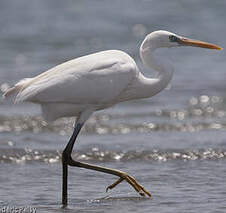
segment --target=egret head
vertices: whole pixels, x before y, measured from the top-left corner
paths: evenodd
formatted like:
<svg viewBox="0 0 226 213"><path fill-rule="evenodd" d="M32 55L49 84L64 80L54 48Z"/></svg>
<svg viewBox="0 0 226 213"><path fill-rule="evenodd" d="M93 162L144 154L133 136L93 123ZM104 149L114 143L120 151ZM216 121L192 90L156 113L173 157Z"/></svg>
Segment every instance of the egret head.
<svg viewBox="0 0 226 213"><path fill-rule="evenodd" d="M191 39L177 35L177 34L169 32L168 31L158 30L159 31L155 31L147 35L141 46L142 51L143 50L148 49L152 49L152 50L163 47L168 47L168 48L172 47L187 46L191 46L205 48L212 49L221 50L222 48L214 44L209 43L197 40Z"/></svg>

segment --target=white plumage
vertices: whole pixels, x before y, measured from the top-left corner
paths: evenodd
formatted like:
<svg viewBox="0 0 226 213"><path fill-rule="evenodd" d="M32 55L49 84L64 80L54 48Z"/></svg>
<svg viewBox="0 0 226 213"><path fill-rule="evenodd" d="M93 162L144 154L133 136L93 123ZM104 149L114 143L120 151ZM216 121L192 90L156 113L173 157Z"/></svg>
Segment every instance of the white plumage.
<svg viewBox="0 0 226 213"><path fill-rule="evenodd" d="M92 108L92 110L99 110L111 106L115 103L135 98L139 98L136 94L136 89L135 85L140 83L139 81L139 73L141 77L135 62L128 54L118 50L110 50L108 51L104 51L74 59L59 65L33 78L29 78L23 79L5 93L6 97L10 95L14 96L14 101L15 103L27 101L41 104L43 115L45 119L51 121L63 116L75 116L88 108Z"/></svg>
<svg viewBox="0 0 226 213"><path fill-rule="evenodd" d="M16 84L14 88L5 93L5 96L14 95L16 102L28 101L41 104L44 115L48 120L53 120L59 117L66 116L76 116L79 112L87 107L91 107L94 109L104 108L117 102L118 98L123 97L122 91L130 90L129 86L136 78L138 74L138 70L134 61L131 57L122 51L111 50L97 53L75 59L62 64L55 67L33 78L25 79Z"/></svg>

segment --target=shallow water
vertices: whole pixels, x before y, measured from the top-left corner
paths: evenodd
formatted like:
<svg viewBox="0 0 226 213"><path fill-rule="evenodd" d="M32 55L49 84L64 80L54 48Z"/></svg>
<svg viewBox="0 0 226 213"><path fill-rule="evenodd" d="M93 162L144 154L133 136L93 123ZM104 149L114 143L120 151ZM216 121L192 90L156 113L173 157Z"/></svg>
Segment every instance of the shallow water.
<svg viewBox="0 0 226 213"><path fill-rule="evenodd" d="M153 195L152 199L140 197L127 183L122 183L114 189L106 193L105 188L117 179L109 175L77 168L69 168L69 205L67 209L61 209L61 153L72 132L74 119L60 119L53 123L48 124L40 117L40 108L32 104L19 104L14 106L0 99L0 212L15 208L25 208L26 212L31 212L31 208L35 208L37 212L180 212L226 212L226 206L226 138L225 52L188 48L178 48L163 51L161 56L171 58L175 65L175 75L170 86L160 94L150 99L124 103L104 111L98 112L91 117L82 131L75 146L73 157L78 160L123 170L134 176ZM146 33L159 29L164 29L194 38L216 43L224 47L226 46L225 33L226 3L222 1L150 1L146 0L136 1L103 1L67 1L48 1L28 2L24 0L18 2L0 1L0 83L2 91L20 79L33 76L57 64L72 58L93 52L108 49L121 49L133 56L141 68L138 48ZM152 72L142 69L146 76L152 76Z"/></svg>

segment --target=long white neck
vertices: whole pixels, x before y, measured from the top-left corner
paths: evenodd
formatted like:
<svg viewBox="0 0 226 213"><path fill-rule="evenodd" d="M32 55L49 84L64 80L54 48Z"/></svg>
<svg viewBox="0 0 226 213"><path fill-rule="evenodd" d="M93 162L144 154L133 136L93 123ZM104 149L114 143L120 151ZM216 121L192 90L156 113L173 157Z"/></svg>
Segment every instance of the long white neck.
<svg viewBox="0 0 226 213"><path fill-rule="evenodd" d="M149 45L147 46L144 41L141 46L140 49L140 56L144 65L149 68L151 68L158 72L158 74L157 78L147 78L140 74L139 79L142 85L142 91L143 97L150 97L158 93L164 89L172 79L174 69L170 62L164 59L164 61L163 61L158 57L154 55L154 51L159 47L157 47L153 45Z"/></svg>

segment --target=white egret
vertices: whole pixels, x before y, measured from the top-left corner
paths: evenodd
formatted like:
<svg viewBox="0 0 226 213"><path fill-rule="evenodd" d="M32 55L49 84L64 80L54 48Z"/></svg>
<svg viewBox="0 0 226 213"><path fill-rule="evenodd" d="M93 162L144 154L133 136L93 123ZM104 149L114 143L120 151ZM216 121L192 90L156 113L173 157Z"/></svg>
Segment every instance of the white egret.
<svg viewBox="0 0 226 213"><path fill-rule="evenodd" d="M74 59L59 65L35 77L23 79L5 92L3 96L13 98L15 103L20 102L27 101L40 104L44 118L47 120L54 120L60 117L67 116L77 116L73 133L67 145L62 154L63 179L62 188L62 202L63 206L67 206L67 186L68 166L80 167L98 171L114 175L120 178L106 189L112 189L125 179L140 195L151 197L151 194L130 175L122 171L75 161L71 156L72 150L76 139L82 127L87 120L95 111L107 108L120 102L136 99L147 98L155 95L165 88L171 79L173 74L173 67L168 61L164 61L155 55L154 51L159 48L186 46L191 46L221 50L222 48L216 45L196 40L189 39L167 31L159 30L148 34L140 46L140 56L145 66L152 68L158 72L158 77L154 78L146 78L139 70L135 62L127 53L117 50L109 50L96 53Z"/></svg>

